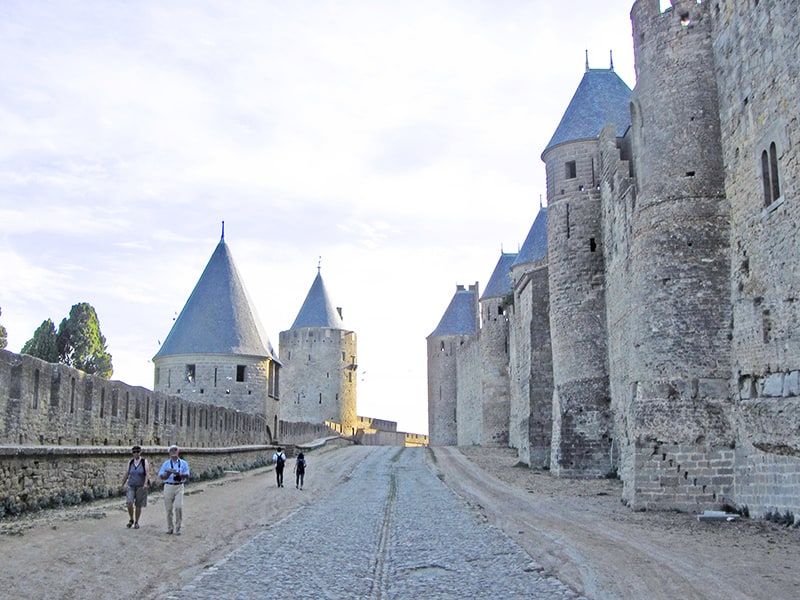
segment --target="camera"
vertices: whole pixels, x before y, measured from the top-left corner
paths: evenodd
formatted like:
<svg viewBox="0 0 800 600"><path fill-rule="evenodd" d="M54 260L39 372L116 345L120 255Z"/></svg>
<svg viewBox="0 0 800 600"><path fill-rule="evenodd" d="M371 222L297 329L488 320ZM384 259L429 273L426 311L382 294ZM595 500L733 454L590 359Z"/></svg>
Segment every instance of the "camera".
<svg viewBox="0 0 800 600"><path fill-rule="evenodd" d="M176 473L173 475L173 479L175 483L179 482L182 480L182 476L180 474Z"/></svg>

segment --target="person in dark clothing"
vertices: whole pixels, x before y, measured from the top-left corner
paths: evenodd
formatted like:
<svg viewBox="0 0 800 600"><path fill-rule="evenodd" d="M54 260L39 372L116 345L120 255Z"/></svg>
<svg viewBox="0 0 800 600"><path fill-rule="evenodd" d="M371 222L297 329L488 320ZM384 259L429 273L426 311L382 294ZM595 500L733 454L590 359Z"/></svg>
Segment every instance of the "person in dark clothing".
<svg viewBox="0 0 800 600"><path fill-rule="evenodd" d="M306 461L302 452L298 454L293 471L296 473L296 488L303 490L304 477L306 466Z"/></svg>
<svg viewBox="0 0 800 600"><path fill-rule="evenodd" d="M283 487L283 475L286 456L282 449L280 446L273 455L272 460L275 465L275 469L277 482L277 487Z"/></svg>

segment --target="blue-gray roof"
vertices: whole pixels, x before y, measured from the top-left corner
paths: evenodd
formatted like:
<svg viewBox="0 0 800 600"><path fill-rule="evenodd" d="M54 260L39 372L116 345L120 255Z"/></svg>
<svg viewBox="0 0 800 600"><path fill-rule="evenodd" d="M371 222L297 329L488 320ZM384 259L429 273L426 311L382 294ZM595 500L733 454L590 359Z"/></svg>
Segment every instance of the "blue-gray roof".
<svg viewBox="0 0 800 600"><path fill-rule="evenodd" d="M512 266L515 266L540 260L546 256L547 252L547 207L540 207L539 211L523 244Z"/></svg>
<svg viewBox="0 0 800 600"><path fill-rule="evenodd" d="M501 253L501 256L497 263L492 275L480 300L491 298L503 297L509 293L512 289L512 282L510 270L512 265L517 257L516 253Z"/></svg>
<svg viewBox="0 0 800 600"><path fill-rule="evenodd" d="M247 294L227 246L222 238L217 246L188 300L154 359L172 355L201 354L244 355L269 358L274 358L275 354Z"/></svg>
<svg viewBox="0 0 800 600"><path fill-rule="evenodd" d="M343 329L343 324L341 316L331 302L319 270L301 308L290 330L306 327L319 327L335 329Z"/></svg>
<svg viewBox="0 0 800 600"><path fill-rule="evenodd" d="M461 286L457 286L457 290L437 327L428 337L434 337L452 335L465 335L476 334L478 330L477 303L476 299L477 287L473 289L465 289Z"/></svg>
<svg viewBox="0 0 800 600"><path fill-rule="evenodd" d="M631 90L612 69L587 69L554 134L543 152L542 157L550 149L562 143L587 139L596 139L607 124L614 123L617 128L617 137L623 137L631 123L630 110L630 100Z"/></svg>

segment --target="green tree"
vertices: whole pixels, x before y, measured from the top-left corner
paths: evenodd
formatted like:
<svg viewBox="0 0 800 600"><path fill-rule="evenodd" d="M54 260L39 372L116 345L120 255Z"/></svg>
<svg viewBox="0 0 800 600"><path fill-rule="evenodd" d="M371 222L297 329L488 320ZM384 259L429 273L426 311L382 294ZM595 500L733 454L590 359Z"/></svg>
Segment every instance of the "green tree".
<svg viewBox="0 0 800 600"><path fill-rule="evenodd" d="M62 320L57 333L57 344L60 361L85 372L107 379L113 374L112 356L107 352L106 339L101 333L98 318L94 308L86 302L72 305L68 318Z"/></svg>
<svg viewBox="0 0 800 600"><path fill-rule="evenodd" d="M0 350L7 348L7 331L5 327L0 323ZM0 307L0 315L2 314L2 310Z"/></svg>
<svg viewBox="0 0 800 600"><path fill-rule="evenodd" d="M59 362L59 354L57 344L57 336L54 323L50 319L46 319L37 329L32 338L25 343L21 349L21 353L30 355L41 359L51 363Z"/></svg>

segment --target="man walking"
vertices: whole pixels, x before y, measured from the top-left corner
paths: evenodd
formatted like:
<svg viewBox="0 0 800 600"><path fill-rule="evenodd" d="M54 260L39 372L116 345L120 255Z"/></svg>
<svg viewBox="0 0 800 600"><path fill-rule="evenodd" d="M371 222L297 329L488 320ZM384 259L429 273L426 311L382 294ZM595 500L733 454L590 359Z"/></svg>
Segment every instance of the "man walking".
<svg viewBox="0 0 800 600"><path fill-rule="evenodd" d="M278 487L283 487L283 475L286 457L281 447L278 447L272 458L272 460L275 465L275 469Z"/></svg>
<svg viewBox="0 0 800 600"><path fill-rule="evenodd" d="M187 462L179 457L179 449L177 445L173 445L168 448L169 458L162 465L158 474L160 479L164 481L164 491L163 495L167 520L167 534L181 535L181 530L184 489L184 482L189 478L189 466ZM174 512L174 523L173 520L173 510Z"/></svg>

